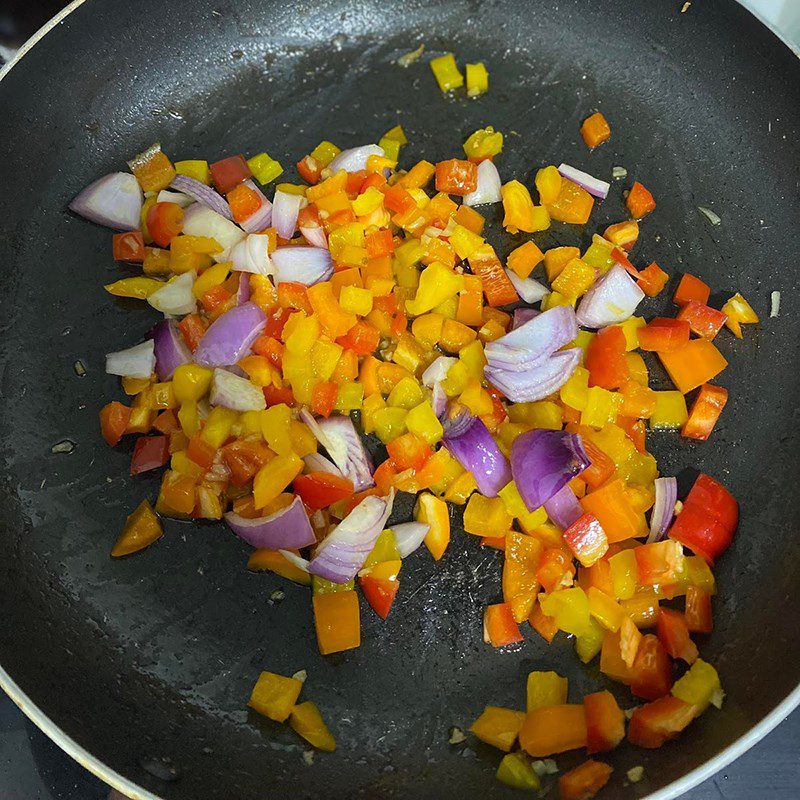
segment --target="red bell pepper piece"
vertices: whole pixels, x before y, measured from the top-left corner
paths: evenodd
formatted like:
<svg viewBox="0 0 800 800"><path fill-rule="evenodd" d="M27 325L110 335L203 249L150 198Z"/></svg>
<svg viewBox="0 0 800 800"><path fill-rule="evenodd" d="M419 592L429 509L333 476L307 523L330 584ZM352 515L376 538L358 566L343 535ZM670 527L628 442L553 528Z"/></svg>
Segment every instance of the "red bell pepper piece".
<svg viewBox="0 0 800 800"><path fill-rule="evenodd" d="M386 619L396 596L399 586L399 580L379 579L366 576L360 579L360 585L365 597L373 609L382 619Z"/></svg>
<svg viewBox="0 0 800 800"><path fill-rule="evenodd" d="M152 426L161 433L167 435L180 429L180 424L174 411L170 409L167 409L158 416Z"/></svg>
<svg viewBox="0 0 800 800"><path fill-rule="evenodd" d="M645 326L637 330L639 346L643 351L662 352L670 352L682 348L689 341L690 329L689 323L684 320L657 317Z"/></svg>
<svg viewBox="0 0 800 800"><path fill-rule="evenodd" d="M484 641L495 647L500 647L519 642L523 640L518 624L514 619L512 608L507 602L487 606L484 613Z"/></svg>
<svg viewBox="0 0 800 800"><path fill-rule="evenodd" d="M640 273L628 258L622 248L616 247L611 250L611 256L636 280L638 280Z"/></svg>
<svg viewBox="0 0 800 800"><path fill-rule="evenodd" d="M646 295L650 297L655 297L664 289L669 278L668 274L658 266L657 262L653 262L640 272L637 281L639 286Z"/></svg>
<svg viewBox="0 0 800 800"><path fill-rule="evenodd" d="M130 231L121 233L114 234L112 238L113 256L114 260L121 261L143 263L145 256L145 246L142 231Z"/></svg>
<svg viewBox="0 0 800 800"><path fill-rule="evenodd" d="M683 304L677 315L677 319L687 321L694 335L713 340L724 325L727 319L727 314L695 300L691 300Z"/></svg>
<svg viewBox="0 0 800 800"><path fill-rule="evenodd" d="M223 447L221 452L223 460L230 470L231 476L231 482L234 486L241 487L247 484L254 476L257 471L274 456L265 443L235 440Z"/></svg>
<svg viewBox="0 0 800 800"><path fill-rule="evenodd" d="M285 348L281 342L271 336L262 335L257 338L252 345L252 349L255 354L266 357L272 366L278 369L282 369L282 360Z"/></svg>
<svg viewBox="0 0 800 800"><path fill-rule="evenodd" d="M632 693L636 696L648 700L654 700L668 694L672 686L672 666L669 656L657 637L651 633L642 637L633 665L630 671L630 685Z"/></svg>
<svg viewBox="0 0 800 800"><path fill-rule="evenodd" d="M242 155L236 155L221 160L210 165L211 176L215 186L220 193L226 194L237 185L252 177L252 173L246 161Z"/></svg>
<svg viewBox="0 0 800 800"><path fill-rule="evenodd" d="M655 209L656 205L653 196L642 184L637 181L633 185L626 200L626 204L633 218L638 220Z"/></svg>
<svg viewBox="0 0 800 800"><path fill-rule="evenodd" d="M285 325L292 313L292 310L287 308L278 308L268 316L266 326L261 336L277 339L282 338L283 329Z"/></svg>
<svg viewBox="0 0 800 800"><path fill-rule="evenodd" d="M680 282L673 296L673 300L677 305L681 306L692 301L696 301L702 304L707 304L710 294L710 287L704 282L698 278L686 272L682 277Z"/></svg>
<svg viewBox="0 0 800 800"><path fill-rule="evenodd" d="M169 247L171 240L180 233L183 227L184 212L181 206L170 202L157 202L149 210L147 216L147 227L150 234L155 243L164 248Z"/></svg>
<svg viewBox="0 0 800 800"><path fill-rule="evenodd" d="M626 341L624 333L620 327L615 326L600 330L592 339L587 349L585 365L589 372L589 385L601 387L610 390L618 388L629 376L629 368L625 358L626 350Z"/></svg>
<svg viewBox="0 0 800 800"><path fill-rule="evenodd" d="M211 469L216 453L216 448L202 438L198 433L190 438L187 450L187 457L196 464L206 470Z"/></svg>
<svg viewBox="0 0 800 800"><path fill-rule="evenodd" d="M295 399L292 391L290 387L277 387L273 385L262 387L266 402L268 407L275 405L285 404L291 407L295 406Z"/></svg>
<svg viewBox="0 0 800 800"><path fill-rule="evenodd" d="M324 472L313 472L306 475L302 475L295 478L293 485L295 493L300 496L306 506L313 510L318 510L327 507L333 503L349 498L354 494L354 487L352 481L347 478Z"/></svg>
<svg viewBox="0 0 800 800"><path fill-rule="evenodd" d="M677 517L668 534L670 538L678 541L711 564L720 555L727 549L732 540L739 518L738 503L728 490L708 475L700 474L684 502L682 511Z"/></svg>
<svg viewBox="0 0 800 800"><path fill-rule="evenodd" d="M223 285L218 285L209 290L200 298L200 302L204 310L210 314L231 300L233 296Z"/></svg>
<svg viewBox="0 0 800 800"><path fill-rule="evenodd" d="M164 435L157 436L142 436L138 438L135 445L129 474L134 475L164 466L169 459L169 437Z"/></svg>
<svg viewBox="0 0 800 800"><path fill-rule="evenodd" d="M110 446L115 446L121 439L125 432L130 420L132 409L117 401L112 401L102 408L100 415L101 432L103 437Z"/></svg>
<svg viewBox="0 0 800 800"><path fill-rule="evenodd" d="M690 586L686 589L685 604L685 619L688 631L707 634L712 632L713 627L711 595L698 587Z"/></svg>
<svg viewBox="0 0 800 800"><path fill-rule="evenodd" d="M409 469L421 470L432 454L431 447L419 436L410 432L399 436L387 445L387 450L394 468L399 472Z"/></svg>
<svg viewBox="0 0 800 800"><path fill-rule="evenodd" d="M348 331L345 335L337 338L336 343L345 348L353 351L358 355L371 355L377 348L380 342L380 334L379 330L369 323L363 320L358 320Z"/></svg>
<svg viewBox="0 0 800 800"><path fill-rule="evenodd" d="M570 574L570 578L576 573L570 554L561 548L548 548L543 554L536 573L537 579L546 592L550 592L559 587L566 575Z"/></svg>
<svg viewBox="0 0 800 800"><path fill-rule="evenodd" d="M312 185L316 185L319 181L322 169L321 165L309 154L296 163L298 173L303 180Z"/></svg>
<svg viewBox="0 0 800 800"><path fill-rule="evenodd" d="M207 327L202 317L197 314L189 314L182 319L178 324L179 329L187 345L192 352L196 349L205 334Z"/></svg>
<svg viewBox="0 0 800 800"><path fill-rule="evenodd" d="M226 197L233 217L235 222L240 223L248 219L260 210L262 202L261 199L256 191L244 184L239 184L227 193Z"/></svg>
<svg viewBox="0 0 800 800"><path fill-rule="evenodd" d="M330 415L333 409L338 392L338 386L334 383L330 381L316 383L312 392L311 405L311 411L326 418Z"/></svg>
<svg viewBox="0 0 800 800"><path fill-rule="evenodd" d="M451 159L437 163L435 170L435 186L437 191L463 196L475 191L477 187L477 166L469 161L457 159Z"/></svg>
<svg viewBox="0 0 800 800"><path fill-rule="evenodd" d="M714 428L727 402L729 392L725 388L706 383L701 388L693 404L687 421L680 432L685 437L700 440L707 440Z"/></svg>
<svg viewBox="0 0 800 800"><path fill-rule="evenodd" d="M660 607L657 622L657 634L667 653L674 659L682 659L688 664L693 664L697 659L699 654L697 647L690 637L688 627L684 615L677 611Z"/></svg>
<svg viewBox="0 0 800 800"><path fill-rule="evenodd" d="M393 485L397 472L390 460L386 460L374 471L373 478L376 485L381 491L381 493L387 493Z"/></svg>
<svg viewBox="0 0 800 800"><path fill-rule="evenodd" d="M624 715L613 695L606 690L584 696L583 700L587 729L587 752L591 754L607 751L614 748L621 742L625 735L625 726Z"/></svg>
<svg viewBox="0 0 800 800"><path fill-rule="evenodd" d="M624 417L618 417L616 424L624 430L626 435L634 444L637 450L642 453L646 453L646 429L643 420Z"/></svg>
<svg viewBox="0 0 800 800"><path fill-rule="evenodd" d="M641 747L652 749L660 747L666 742L676 738L693 720L697 712L697 708L676 697L669 695L635 709L631 718L628 731L628 738L634 744Z"/></svg>
<svg viewBox="0 0 800 800"><path fill-rule="evenodd" d="M306 286L301 283L286 281L279 283L277 288L278 302L281 308L288 309L300 310L309 316L313 314L313 309L309 300Z"/></svg>
<svg viewBox="0 0 800 800"><path fill-rule="evenodd" d="M583 566L589 567L596 563L608 551L608 540L604 530L595 516L587 513L583 515L563 533L563 539Z"/></svg>
<svg viewBox="0 0 800 800"><path fill-rule="evenodd" d="M612 767L605 763L589 760L559 777L559 800L591 800L608 782L613 771Z"/></svg>

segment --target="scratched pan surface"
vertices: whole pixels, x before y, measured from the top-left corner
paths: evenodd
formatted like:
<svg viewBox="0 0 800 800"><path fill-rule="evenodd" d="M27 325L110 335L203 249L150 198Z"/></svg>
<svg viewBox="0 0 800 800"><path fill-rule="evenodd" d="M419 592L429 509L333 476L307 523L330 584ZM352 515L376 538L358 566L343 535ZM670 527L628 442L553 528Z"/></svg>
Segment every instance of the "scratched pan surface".
<svg viewBox="0 0 800 800"><path fill-rule="evenodd" d="M565 638L548 648L526 628L526 642L511 653L482 644L481 608L500 597L500 557L457 529L446 557L435 566L424 549L407 560L400 595L387 623L362 607L363 646L327 659L317 655L308 591L271 576L246 573L247 548L218 524L167 523L165 538L137 557L112 562L107 554L126 514L143 498L155 497L158 477L127 477L130 443L111 451L97 435L97 410L118 388L103 372L103 353L137 342L155 319L142 305L112 302L101 286L121 273L111 260L109 233L64 212L77 190L156 139L173 158L211 158L266 150L288 165L325 137L345 147L371 141L397 122L410 134L403 162L457 156L465 134L491 123L508 134L501 174L530 181L532 168L561 159L606 177L619 164L655 192L659 212L645 222L636 260L701 275L724 297L741 288L763 316L740 343L724 332L719 346L732 363L721 379L733 397L710 444L691 444L672 436L651 437L664 475L694 465L722 478L742 501L742 525L735 544L719 564L715 630L701 650L720 670L728 695L723 711L707 713L678 743L651 753L622 748L609 759L618 768L610 796L638 798L666 786L712 758L758 723L796 687L800 675L795 568L798 558L798 345L795 321L800 245L797 192L800 127L800 70L796 56L734 2L696 3L683 15L677 2L457 2L277 3L266 0L139 1L88 0L45 37L0 84L0 263L0 351L2 355L0 531L0 662L31 700L87 751L155 796L172 800L265 800L269 798L505 797L493 776L498 756L476 743L448 745L450 726L466 728L486 703L520 707L528 670L554 668L569 676L572 700L607 684L593 666L582 668ZM261 669L309 672L307 696L319 703L336 734L340 749L307 767L293 731L248 713L244 703ZM484 60L491 71L492 90L479 101L441 97L424 60L406 71L391 62L422 41L431 53L454 50L461 61ZM560 226L535 237L541 247L582 242L622 214L621 182L583 230ZM599 107L613 123L613 140L589 156L578 136L578 121ZM641 784L623 787L624 772L636 763L646 766ZM768 319L769 293L783 291L782 317ZM67 438L77 444L72 454L51 454L52 445ZM723 220L713 228L696 207L712 207ZM78 358L88 367L82 379L72 369ZM278 587L286 593L280 604L268 599ZM407 516L411 503L400 503L396 518Z"/></svg>

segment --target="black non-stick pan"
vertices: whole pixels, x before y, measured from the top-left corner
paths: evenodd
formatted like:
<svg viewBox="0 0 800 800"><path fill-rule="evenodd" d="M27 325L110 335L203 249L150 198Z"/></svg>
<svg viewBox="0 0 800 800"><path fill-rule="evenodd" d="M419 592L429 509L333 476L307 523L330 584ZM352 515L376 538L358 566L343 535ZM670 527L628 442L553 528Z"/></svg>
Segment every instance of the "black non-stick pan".
<svg viewBox="0 0 800 800"><path fill-rule="evenodd" d="M620 165L629 170L585 230L559 225L535 237L541 247L587 242L593 232L622 217L622 189L636 177L653 191L659 208L644 224L636 260L700 275L724 298L740 289L763 317L741 340L718 337L730 365L721 378L732 398L710 442L693 443L668 434L650 437L664 475L700 467L726 482L742 503L741 528L719 565L715 631L700 648L721 674L727 696L723 709L706 713L680 740L653 752L624 747L609 756L616 770L607 798L672 797L734 758L799 702L800 648L798 632L800 355L796 324L800 246L800 61L782 42L733 0L664 0L443 0L300 0L89 0L73 4L0 81L0 682L44 730L105 779L137 798L187 800L283 800L287 798L472 798L512 796L494 777L498 754L472 740L451 746L450 727L466 728L487 703L519 707L528 670L553 668L569 676L572 698L608 685L595 666L582 667L565 637L548 647L532 633L516 652L495 651L482 643L481 608L500 597L500 555L457 531L445 559L435 565L424 548L408 560L398 601L385 623L365 607L362 647L325 659L316 649L308 591L273 576L246 572L247 548L220 524L167 523L165 538L138 556L113 562L108 553L127 513L143 498L156 495L158 476L128 477L129 445L109 450L98 435L97 410L119 389L104 373L103 354L138 341L155 319L141 304L112 300L101 287L121 273L110 257L110 234L66 212L67 203L81 188L156 140L175 160L267 151L289 166L325 137L345 147L373 141L397 122L409 133L406 160L456 157L466 134L490 123L507 134L501 173L529 181L539 165L564 161L603 176ZM294 732L248 712L245 702L261 669L287 674L306 668L310 690L338 738L338 751L307 763ZM477 101L440 94L425 60L446 50L489 67L492 90ZM599 108L613 124L613 138L590 156L578 135L580 120ZM427 56L406 70L393 60L424 42ZM625 786L626 769L642 764L644 780ZM772 291L782 292L780 317L768 316ZM702 205L720 216L718 226L697 210ZM558 758L562 770L578 763L577 755ZM75 445L70 453L51 451L64 440ZM648 300L648 316L663 308Z"/></svg>

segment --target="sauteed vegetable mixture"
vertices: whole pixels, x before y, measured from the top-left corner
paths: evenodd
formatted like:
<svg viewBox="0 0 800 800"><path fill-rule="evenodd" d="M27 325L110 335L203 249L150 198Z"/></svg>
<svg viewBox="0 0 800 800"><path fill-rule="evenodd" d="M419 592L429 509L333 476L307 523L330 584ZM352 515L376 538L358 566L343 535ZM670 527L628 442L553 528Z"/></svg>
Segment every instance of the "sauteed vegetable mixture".
<svg viewBox="0 0 800 800"><path fill-rule="evenodd" d="M404 561L423 544L433 559L446 561L454 508L477 545L503 550L502 600L484 609L486 646L503 648L529 637L573 636L577 657L626 685L641 704L631 714L626 737L638 747L660 747L723 697L717 672L699 657L697 643L712 630L713 563L730 545L738 522L738 502L714 477L701 473L681 498L676 477L662 476L646 445L649 432L707 440L725 407L728 391L713 383L728 364L714 342L724 327L737 337L759 317L739 293L718 309L709 306L710 286L689 273L676 282L673 317L645 319L646 299L664 292L670 276L657 264L636 264L635 247L658 203L638 180L626 186L628 217L593 235L590 247L539 248L531 235L558 222L585 226L612 185L568 164L542 166L531 186L502 169L503 133L490 127L476 131L444 162L402 163L405 133L395 126L375 143L344 150L325 140L295 165L302 183L276 183L284 169L267 154L172 162L157 144L85 189L69 206L80 215L114 229L113 258L141 270L104 287L111 295L148 302L161 318L138 344L107 356L107 373L120 377L127 400L109 402L100 413L101 432L111 447L134 435L131 474L164 469L156 504L145 501L129 515L111 555L128 556L162 537L160 517L221 520L253 549L247 565L309 587L320 653L339 653L361 644L358 590L385 623L401 587ZM470 731L505 752L497 776L512 787L539 788L542 758L581 747L591 755L616 747L626 735L625 715L607 690L568 704L566 680L549 671L528 675L526 711L487 706ZM331 750L334 742L313 702L296 705L302 681L264 673L250 700L255 709L291 724L310 742ZM562 798L589 798L607 781L612 768L590 760L559 779ZM485 220L496 216L521 242L509 253L499 253L484 233ZM394 499L400 491L416 495L414 518L386 528ZM580 128L589 149L610 139L610 126L595 113ZM659 392L649 387L648 365L659 361L675 387ZM433 61L442 90L453 87L455 61ZM483 65L472 65L469 81L479 94L489 83ZM364 445L366 435L385 446L376 464Z"/></svg>

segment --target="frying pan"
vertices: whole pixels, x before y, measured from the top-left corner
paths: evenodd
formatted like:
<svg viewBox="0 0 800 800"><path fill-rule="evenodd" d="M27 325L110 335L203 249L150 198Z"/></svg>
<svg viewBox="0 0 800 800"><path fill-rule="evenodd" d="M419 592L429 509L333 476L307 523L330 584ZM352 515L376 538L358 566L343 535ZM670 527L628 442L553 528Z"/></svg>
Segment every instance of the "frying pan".
<svg viewBox="0 0 800 800"><path fill-rule="evenodd" d="M128 477L129 442L112 451L99 440L96 411L117 388L104 373L103 354L136 342L154 321L152 313L133 302L109 300L101 285L120 275L110 256L109 234L64 211L76 191L157 139L173 158L212 158L265 150L290 165L325 137L347 147L370 141L398 122L410 133L404 160L452 158L469 132L490 123L508 134L501 173L529 180L537 166L562 160L604 176L617 164L629 171L584 230L560 224L535 237L541 247L586 243L593 232L622 217L622 187L639 178L657 197L658 212L645 222L637 260L700 275L725 297L741 289L763 317L741 340L719 336L730 365L721 378L732 398L709 444L692 443L671 435L650 436L663 475L700 467L724 481L741 500L742 522L734 545L719 563L714 633L700 647L718 668L728 695L724 707L704 714L679 741L652 752L623 747L608 757L617 770L607 798L674 797L734 758L798 704L800 600L794 575L800 554L797 438L800 352L793 317L797 294L800 64L794 54L737 3L656 1L386 0L280 3L273 0L92 0L72 5L0 83L1 356L0 683L39 725L84 764L131 797L170 800L262 800L272 798L512 797L493 777L498 755L478 743L448 744L450 726L466 728L487 703L519 707L528 670L554 668L568 676L573 699L608 685L595 666L582 667L565 637L548 647L533 634L514 652L493 650L482 643L481 608L499 597L500 557L456 530L447 556L436 565L423 549L408 560L397 604L385 623L363 607L363 645L357 650L323 659L315 646L309 592L271 575L246 573L247 548L218 524L166 523L166 537L145 552L119 562L107 555L127 512L157 491L158 476ZM285 674L308 670L308 690L335 731L340 749L308 765L294 732L248 712L244 701L262 668ZM441 96L424 61L404 71L392 61L421 42L434 54L453 50L462 62L484 60L493 76L490 94L476 101ZM598 107L613 124L613 140L589 155L577 134L580 121ZM770 291L783 293L781 316L768 317ZM625 771L642 764L643 781L625 786ZM711 207L723 221L713 227L697 207ZM666 302L648 301L645 313L671 312ZM71 453L51 452L63 440L76 444ZM557 759L564 770L579 762L571 755ZM80 358L88 373L78 378L72 366ZM627 708L631 696L610 685ZM499 238L503 255L515 240Z"/></svg>

